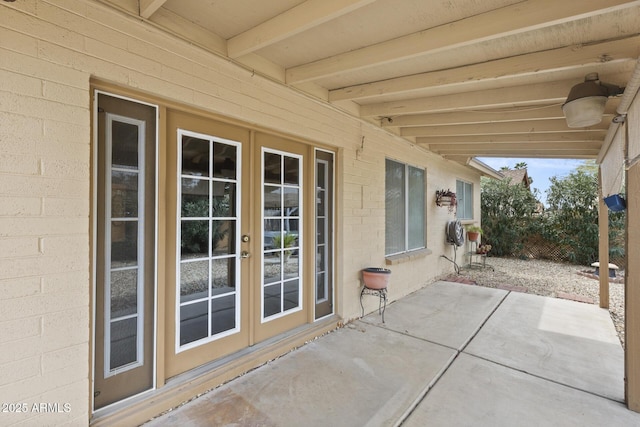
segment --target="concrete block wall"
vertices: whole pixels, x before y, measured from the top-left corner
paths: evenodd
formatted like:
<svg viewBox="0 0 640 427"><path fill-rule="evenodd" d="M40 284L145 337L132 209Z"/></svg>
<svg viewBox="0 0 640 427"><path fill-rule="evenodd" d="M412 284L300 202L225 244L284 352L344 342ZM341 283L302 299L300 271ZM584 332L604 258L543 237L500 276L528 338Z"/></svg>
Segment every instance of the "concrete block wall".
<svg viewBox="0 0 640 427"><path fill-rule="evenodd" d="M358 120L318 100L311 99L129 17L92 0L23 0L10 3L0 2L0 403L26 403L28 413L0 413L0 426L20 422L27 424L85 425L90 415L90 354L91 259L90 240L91 170L90 79L105 81L305 139L334 146L339 150L338 162L337 263L338 270L339 314L348 320L359 316L359 270L369 266L384 266L384 172L385 156L427 169L427 243L433 254L393 266L391 299L402 297L454 268L440 256L451 249L444 242L444 224L454 216L434 203L436 189L454 188L457 177L478 183L478 175L466 168L419 149L401 139ZM59 404L47 407L45 413L32 410L41 403Z"/></svg>

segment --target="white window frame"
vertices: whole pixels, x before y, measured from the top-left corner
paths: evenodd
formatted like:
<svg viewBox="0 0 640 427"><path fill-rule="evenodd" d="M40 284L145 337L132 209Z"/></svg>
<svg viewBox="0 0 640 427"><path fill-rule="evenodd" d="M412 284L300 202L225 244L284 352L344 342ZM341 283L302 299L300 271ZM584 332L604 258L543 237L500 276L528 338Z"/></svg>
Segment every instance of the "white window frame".
<svg viewBox="0 0 640 427"><path fill-rule="evenodd" d="M105 150L105 175L107 179L105 195L106 200L105 215L105 266L104 337L104 379L137 367L142 366L144 359L144 229L144 173L145 169L144 150L145 121L143 121L107 112L105 116L106 145ZM137 265L133 267L127 267L112 269L111 264L111 238L112 208L111 204L112 192L112 183L111 178L114 168L112 164L112 122L120 122L136 126L138 130L138 166L135 171L138 175L138 214L136 218L119 218L118 220L124 222L136 221L138 225L137 230ZM136 317L136 359L132 362L117 368L111 369L111 325L113 320L111 316L111 271L133 270L137 270L136 281L137 297L135 314L122 316L115 320L120 321ZM123 169L124 172L132 172L132 169Z"/></svg>
<svg viewBox="0 0 640 427"><path fill-rule="evenodd" d="M457 203L456 214L456 218L462 220L474 220L474 183L460 179L456 179L456 195ZM463 194L460 194L458 188L461 184L463 189ZM468 194L466 193L468 188ZM469 214L469 216L465 215Z"/></svg>
<svg viewBox="0 0 640 427"><path fill-rule="evenodd" d="M423 173L423 191L425 194L425 201L426 199L426 191L427 187L426 182L426 169L403 162L388 158L385 158L385 175L386 173L386 162L390 161L398 164L404 166L405 170L404 177L404 238L404 249L398 252L387 253L387 244L385 240L385 256L391 256L403 254L421 250L426 248L427 241L426 236L426 221L427 215L426 206L423 204L422 208L423 218L425 226L425 232L423 236L423 245L415 248L409 248L409 230L410 226L409 217L409 169L412 168L419 170ZM385 210L387 201L385 193Z"/></svg>

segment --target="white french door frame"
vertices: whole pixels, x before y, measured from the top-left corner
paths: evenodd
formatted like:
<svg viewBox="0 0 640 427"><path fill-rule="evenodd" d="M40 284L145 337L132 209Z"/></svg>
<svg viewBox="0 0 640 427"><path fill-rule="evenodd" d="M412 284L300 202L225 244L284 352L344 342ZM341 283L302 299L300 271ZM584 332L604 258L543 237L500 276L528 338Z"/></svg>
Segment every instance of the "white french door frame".
<svg viewBox="0 0 640 427"><path fill-rule="evenodd" d="M181 179L194 177L182 174L182 137L187 136L206 140L210 143L209 158L209 174L210 194L214 189L210 187L214 181L213 175L214 159L213 144L216 142L236 147L236 178L234 182L236 186L235 217L236 224L234 237L236 242L235 249L235 328L211 336L211 319L208 317L208 333L207 337L180 346L180 310L181 306L180 295L180 275L181 255L179 247L176 251L176 271L175 286L176 290L175 317L175 353L177 354L237 333L241 331L241 314L242 310L241 301L241 260L240 253L242 205L242 146L240 142L178 128L177 135L178 158L177 189L176 217L177 221L175 238L178 243L181 239L181 225L182 217L181 212L182 200ZM209 283L208 298L208 314L211 310L211 283ZM212 248L209 247L208 259L209 263L209 273L211 270ZM212 220L211 212L208 218L195 218L195 220ZM233 182L230 180L220 179L214 182ZM184 305L191 305L200 301L197 300ZM223 216L220 220L229 219Z"/></svg>
<svg viewBox="0 0 640 427"><path fill-rule="evenodd" d="M304 304L304 288L303 284L304 274L304 191L304 156L298 154L266 147L261 147L260 154L260 206L259 204L261 222L262 226L260 250L260 322L263 324L303 310ZM284 159L285 156L298 159L299 168L299 181L297 187L299 192L298 197L298 222L298 258L299 262L298 269L298 307L285 311L282 306L280 313L271 315L267 317L264 316L265 288L265 273L264 269L265 263L265 240L264 225L265 221L264 204L264 191L265 185L275 185L265 183L264 175L265 167L265 153L280 155ZM284 294L284 279L283 281L284 271L281 271L281 289ZM281 175L284 181L284 160L281 164ZM281 187L285 188L287 184L281 183ZM284 199L284 191L280 196ZM285 214L281 213L281 220Z"/></svg>

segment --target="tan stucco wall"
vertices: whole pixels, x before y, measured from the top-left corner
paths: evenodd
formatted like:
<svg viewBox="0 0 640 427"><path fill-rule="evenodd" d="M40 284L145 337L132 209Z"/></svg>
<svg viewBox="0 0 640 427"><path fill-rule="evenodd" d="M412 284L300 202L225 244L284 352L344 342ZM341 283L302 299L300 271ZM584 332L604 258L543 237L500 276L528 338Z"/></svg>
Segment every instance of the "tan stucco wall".
<svg viewBox="0 0 640 427"><path fill-rule="evenodd" d="M454 267L440 255L452 256L451 248L444 242L444 224L454 216L434 203L436 189L454 188L457 177L475 183L476 218L479 222L479 176L471 170L411 146L403 140L262 77L92 1L74 0L53 2L27 0L0 4L0 402L26 403L31 412L33 403L59 403L62 413L0 414L0 426L28 419L29 424L70 422L75 425L86 425L89 416L90 334L90 176L91 172L90 81L95 78L309 140L339 148L338 227L339 314L348 320L359 316L359 269L369 266L384 266L384 156L427 169L428 246L434 254L392 266L390 297L396 299L418 289ZM370 311L378 304L370 298L366 305Z"/></svg>

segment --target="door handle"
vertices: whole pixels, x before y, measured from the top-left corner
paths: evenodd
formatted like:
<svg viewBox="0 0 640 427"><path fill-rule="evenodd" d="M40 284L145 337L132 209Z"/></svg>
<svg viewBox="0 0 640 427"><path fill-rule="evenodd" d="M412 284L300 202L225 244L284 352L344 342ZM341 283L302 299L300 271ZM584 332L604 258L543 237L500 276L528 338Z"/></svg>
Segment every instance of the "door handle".
<svg viewBox="0 0 640 427"><path fill-rule="evenodd" d="M244 259L244 258L248 258L250 257L250 253L247 251L242 251L240 257Z"/></svg>

